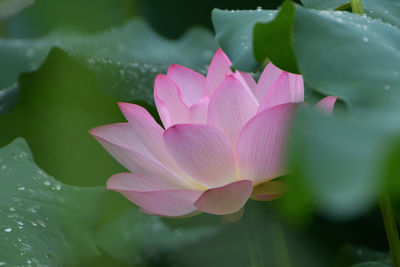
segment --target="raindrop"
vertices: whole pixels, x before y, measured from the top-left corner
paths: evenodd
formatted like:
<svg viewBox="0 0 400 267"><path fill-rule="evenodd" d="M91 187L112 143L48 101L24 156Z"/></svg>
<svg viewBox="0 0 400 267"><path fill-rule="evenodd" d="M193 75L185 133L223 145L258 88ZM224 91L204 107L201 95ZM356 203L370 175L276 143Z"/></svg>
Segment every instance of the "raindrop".
<svg viewBox="0 0 400 267"><path fill-rule="evenodd" d="M38 219L36 220L38 224L45 228L46 226L44 222Z"/></svg>
<svg viewBox="0 0 400 267"><path fill-rule="evenodd" d="M258 11L262 11L262 7L260 6L259 6L255 9Z"/></svg>
<svg viewBox="0 0 400 267"><path fill-rule="evenodd" d="M363 37L363 42L366 42L364 43L368 42L368 38L367 37Z"/></svg>
<svg viewBox="0 0 400 267"><path fill-rule="evenodd" d="M8 228L4 229L4 232L11 232L12 230L12 228Z"/></svg>

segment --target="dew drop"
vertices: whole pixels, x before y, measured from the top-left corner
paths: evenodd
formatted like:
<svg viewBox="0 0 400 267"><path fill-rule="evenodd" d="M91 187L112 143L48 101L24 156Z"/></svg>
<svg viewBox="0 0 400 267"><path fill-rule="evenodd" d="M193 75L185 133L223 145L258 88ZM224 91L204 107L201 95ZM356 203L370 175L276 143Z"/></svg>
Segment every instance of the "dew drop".
<svg viewBox="0 0 400 267"><path fill-rule="evenodd" d="M13 229L9 227L9 228L4 229L4 232L11 232L12 230Z"/></svg>

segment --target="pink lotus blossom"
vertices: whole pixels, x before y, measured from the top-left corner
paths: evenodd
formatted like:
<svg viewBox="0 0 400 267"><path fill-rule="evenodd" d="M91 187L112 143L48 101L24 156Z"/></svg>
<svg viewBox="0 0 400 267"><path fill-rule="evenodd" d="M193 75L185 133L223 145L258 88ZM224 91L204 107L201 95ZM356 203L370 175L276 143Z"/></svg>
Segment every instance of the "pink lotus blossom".
<svg viewBox="0 0 400 267"><path fill-rule="evenodd" d="M160 74L156 77L154 87L154 99L165 130L161 127L145 109L137 105L125 103L118 104L128 122L98 127L89 131L104 147L108 152L131 172L115 174L107 181L107 188L119 192L138 206L146 213L173 217L190 215L199 212L222 215L234 213L240 210L249 198L265 201L275 198L284 190L281 182L271 180L285 174L285 156L287 133L296 104L304 101L304 86L302 76L282 71L270 63L266 66L257 84L248 73L230 71L231 62L222 50L218 50L211 63L206 77L183 66L171 65L166 75ZM315 106L328 112L332 112L336 97L326 97Z"/></svg>

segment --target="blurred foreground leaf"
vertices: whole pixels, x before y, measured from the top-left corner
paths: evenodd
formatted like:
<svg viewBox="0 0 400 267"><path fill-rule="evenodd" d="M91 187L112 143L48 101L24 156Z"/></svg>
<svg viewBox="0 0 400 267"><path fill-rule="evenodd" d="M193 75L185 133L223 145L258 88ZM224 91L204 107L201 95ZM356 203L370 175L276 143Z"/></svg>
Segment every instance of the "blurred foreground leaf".
<svg viewBox="0 0 400 267"><path fill-rule="evenodd" d="M198 70L204 70L209 63L217 47L213 37L208 31L200 28L194 28L189 31L180 39L175 41L166 39L154 32L141 19L135 19L120 27L112 29L106 32L91 35L62 31L54 32L43 38L31 40L19 39L0 39L0 100L0 104L7 102L3 98L9 96L1 90L7 90L11 87L17 89L16 83L19 75L23 72L29 72L36 71L43 63L52 48L57 47L67 52L69 56L93 72L102 88L110 95L119 100L129 101L134 100L142 100L152 103L153 82L156 75L167 70L170 64L176 63ZM0 112L8 111L4 106L0 106Z"/></svg>
<svg viewBox="0 0 400 267"><path fill-rule="evenodd" d="M104 200L104 188L81 188L64 185L48 175L34 164L30 150L23 139L18 139L0 150L0 265L15 266L74 266L87 264L100 254L96 247L93 239L95 226Z"/></svg>
<svg viewBox="0 0 400 267"><path fill-rule="evenodd" d="M398 162L400 138L400 29L385 22L390 22L395 26L399 17L397 1L365 1L365 5L381 14L380 20L374 20L376 12L368 12L366 17L341 11L326 11L310 10L289 2L284 3L281 9L274 19L269 22L256 23L254 27L253 48L259 63L268 60L288 71L294 71L293 66L297 66L308 86L321 95L335 95L347 106L347 113L337 107L333 117L323 115L311 110L304 110L297 116L293 137L292 173L293 193L288 193L288 209L298 214L310 212L310 203L304 200L311 198L316 206L324 213L338 219L349 218L360 215L374 205L385 178L389 177L392 196L396 198L400 195L400 187L398 182L394 182L399 175L399 168L387 168L388 162ZM225 39L221 43L222 48L229 48L227 52L234 53L240 44L235 36L224 35ZM231 26L220 18L219 25L215 25L217 37ZM223 17L244 16L249 12L231 12L219 12ZM253 61L250 56L247 61L235 67L246 69L248 63ZM247 29L254 21L246 24L244 20L240 29ZM307 1L311 7L322 1ZM227 54L234 58L240 55ZM269 18L265 15L262 19Z"/></svg>

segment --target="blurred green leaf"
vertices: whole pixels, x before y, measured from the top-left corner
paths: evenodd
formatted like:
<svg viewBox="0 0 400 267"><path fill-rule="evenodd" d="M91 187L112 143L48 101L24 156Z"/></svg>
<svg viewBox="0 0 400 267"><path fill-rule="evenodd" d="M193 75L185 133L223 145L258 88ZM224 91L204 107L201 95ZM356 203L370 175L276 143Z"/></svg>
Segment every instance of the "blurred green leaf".
<svg viewBox="0 0 400 267"><path fill-rule="evenodd" d="M43 63L52 47L62 48L75 60L92 71L97 78L100 85L108 94L125 101L142 100L152 103L153 82L156 75L161 72L165 72L170 64L181 64L194 69L204 71L217 47L213 37L208 31L200 28L194 28L186 33L181 39L174 41L165 39L153 31L141 19L135 19L121 27L112 29L107 32L89 35L67 32L55 32L43 38L31 40L15 39L0 39L0 90L15 85L21 72L31 72L37 70ZM5 102L0 94L0 103Z"/></svg>
<svg viewBox="0 0 400 267"><path fill-rule="evenodd" d="M34 0L0 0L0 21L8 18L12 16L21 11L21 10L34 3Z"/></svg>
<svg viewBox="0 0 400 267"><path fill-rule="evenodd" d="M93 238L94 230L104 199L105 193L103 188L82 188L64 185L48 175L35 165L28 147L23 139L18 139L0 150L0 241L0 265L15 266L68 266L85 265L100 255Z"/></svg>
<svg viewBox="0 0 400 267"><path fill-rule="evenodd" d="M376 197L381 188L381 173L384 157L388 148L382 145L385 136L377 129L370 129L361 124L342 117L325 115L305 107L297 115L292 134L293 142L291 154L293 161L291 167L294 171L293 175L300 176L309 189L295 199L291 199L291 204L296 212L305 207L298 199L305 199L311 196L314 200L315 205L324 213L334 218L350 218L366 211L376 203ZM296 188L292 188L295 192L299 192Z"/></svg>

